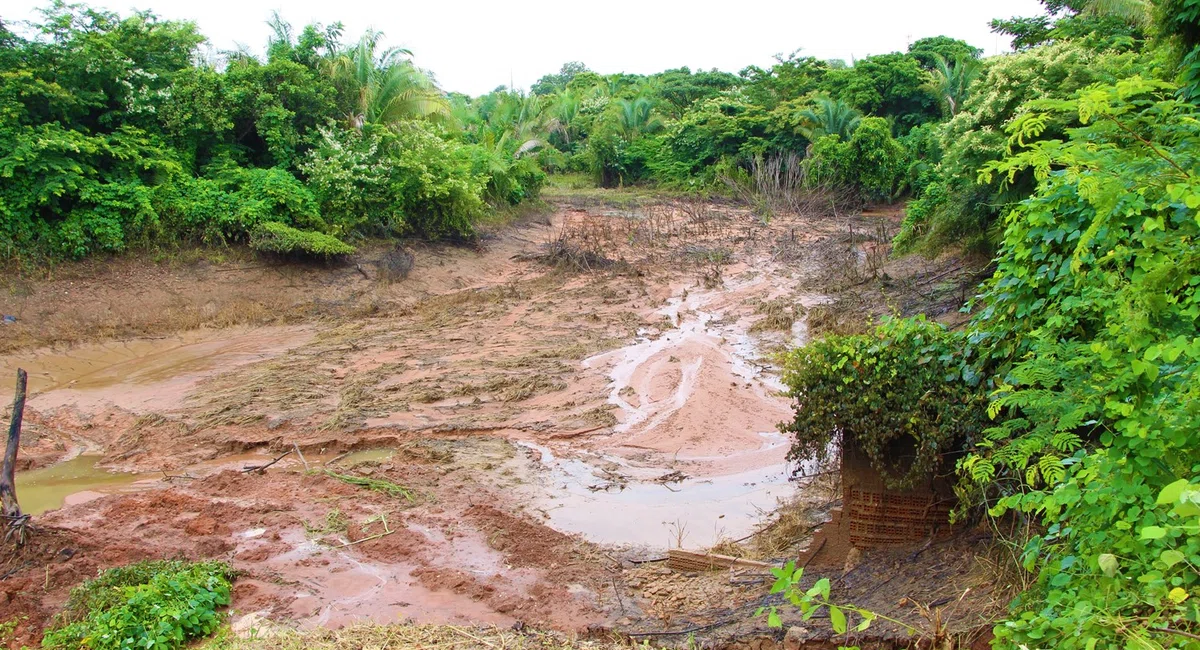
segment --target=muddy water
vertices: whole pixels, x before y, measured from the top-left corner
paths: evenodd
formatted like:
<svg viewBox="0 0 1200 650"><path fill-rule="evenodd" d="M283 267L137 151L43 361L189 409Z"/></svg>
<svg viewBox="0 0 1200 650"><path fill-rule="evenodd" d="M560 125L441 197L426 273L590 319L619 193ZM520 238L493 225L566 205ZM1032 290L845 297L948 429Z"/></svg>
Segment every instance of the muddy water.
<svg viewBox="0 0 1200 650"><path fill-rule="evenodd" d="M687 464L686 473L711 477L735 474L781 464L787 451L780 445L766 441L781 422L791 418L791 405L780 393L783 388L777 376L767 371L757 339L748 333L756 318L747 302L775 291L772 277L759 275L747 279L731 280L720 290L678 292L657 313L673 326L661 332L645 332L631 345L584 360L584 367L606 370L610 382L608 402L618 408L619 423L604 450L628 458L656 454L655 463L661 467L680 462ZM806 334L803 325L796 326L788 343L796 344ZM820 302L819 296L800 300L803 304Z"/></svg>
<svg viewBox="0 0 1200 650"><path fill-rule="evenodd" d="M620 410L613 434L593 441L590 455L524 443L538 454L549 473L534 501L551 526L601 543L701 547L747 535L778 502L795 494L786 457L788 445L776 426L791 417L791 405L781 394L784 386L762 361L758 339L748 333L755 319L746 306L749 297L775 291L770 276L759 275L727 282L720 290L678 292L657 312L674 326L660 333L644 332L634 344L584 360L583 367L605 369L610 380L608 402ZM801 318L785 336L792 345L802 344L808 331ZM675 470L688 478L664 484L656 480ZM818 295L800 299L806 307L823 301Z"/></svg>
<svg viewBox="0 0 1200 650"><path fill-rule="evenodd" d="M200 379L220 371L267 358L307 341L313 334L309 329L296 327L268 327L217 331L199 330L168 337L82 345L64 351L49 349L0 357L0 391L9 392L13 388L16 367L25 368L29 374L30 405L40 409L69 405L84 410L105 404L113 404L132 411L163 410L178 406L183 397Z"/></svg>
<svg viewBox="0 0 1200 650"><path fill-rule="evenodd" d="M16 473L17 492L23 511L34 516L68 505L82 503L109 494L147 489L157 484L163 477L159 474L141 474L112 472L96 466L101 456L86 454L48 467ZM305 461L312 467L325 467L330 461L337 460L329 468L347 467L363 462L389 460L395 452L390 449L372 449L343 454L330 454L308 455L302 460L294 455L287 457L272 467L281 469L302 467ZM200 476L224 470L238 470L247 466L264 464L273 458L267 453L251 453L224 457L220 459L191 466L176 474Z"/></svg>
<svg viewBox="0 0 1200 650"><path fill-rule="evenodd" d="M282 572L293 580L300 591L299 597L291 605L288 614L300 621L303 628L334 627L366 621L387 622L411 618L425 622L512 625L513 618L494 612L485 605L447 590L434 591L424 587L410 575L412 568L401 564L381 564L357 559L353 553L318 543L297 530L283 534L283 541L292 547L289 552L269 558L261 564L262 568ZM488 569L490 574L499 574L503 567L497 559ZM258 531L251 530L241 534L246 537Z"/></svg>
<svg viewBox="0 0 1200 650"><path fill-rule="evenodd" d="M607 543L700 546L745 535L778 500L792 494L786 462L787 441L776 432L776 424L791 417L791 405L778 393L783 387L762 361L761 338L748 333L755 319L752 302L789 292L772 273L743 272L712 291L680 286L657 314L671 325L642 333L631 345L584 360L582 370L608 377L608 402L616 407L619 421L610 434L564 444L553 449L530 445L540 457L545 476L537 478L528 495L553 527ZM306 341L312 332L301 327L190 333L175 337L78 347L65 352L45 350L22 358L0 358L0 381L6 381L17 363L30 370L33 407L70 406L84 411L112 404L133 411L172 409L206 376L269 357ZM45 470L62 475L17 482L20 491L46 494L41 510L59 507L69 498L86 498L110 489L131 489L139 477L110 474L79 460ZM195 475L265 463L271 456L257 453L225 457L184 470ZM366 460L384 460L391 452L376 449L339 460L343 466ZM615 467L625 479L621 488L603 489L607 480L599 467ZM801 343L806 333L802 320L785 336L790 343ZM673 470L688 478L664 485L653 480ZM275 469L296 469L303 463L298 456L288 456ZM307 462L318 466L334 457L309 455ZM807 305L821 301L816 296L800 300Z"/></svg>
<svg viewBox="0 0 1200 650"><path fill-rule="evenodd" d="M101 457L92 455L81 455L71 460L48 467L16 473L15 478L18 496L23 510L28 514L37 515L69 504L82 503L95 498L120 491L141 489L155 482L154 476L109 472L95 466Z"/></svg>
<svg viewBox="0 0 1200 650"><path fill-rule="evenodd" d="M541 461L549 470L549 480L556 489L535 500L535 509L547 515L549 525L561 531L581 534L590 540L601 543L669 548L701 548L710 546L723 539L737 539L749 534L779 502L793 494L794 488L788 481L790 469L786 462L725 476L687 479L666 484L633 478L624 484L615 484L593 465L581 460L556 458L547 448L526 444L541 454ZM618 472L632 470L624 466Z"/></svg>

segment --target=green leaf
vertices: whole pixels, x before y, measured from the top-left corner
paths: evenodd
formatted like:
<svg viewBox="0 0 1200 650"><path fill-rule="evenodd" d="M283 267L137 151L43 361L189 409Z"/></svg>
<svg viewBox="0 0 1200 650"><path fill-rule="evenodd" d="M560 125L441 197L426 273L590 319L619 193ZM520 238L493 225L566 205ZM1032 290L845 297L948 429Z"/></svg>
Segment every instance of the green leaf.
<svg viewBox="0 0 1200 650"><path fill-rule="evenodd" d="M842 610L837 607L831 605L829 608L831 624L835 632L839 634L845 634L847 630L847 620L845 615Z"/></svg>
<svg viewBox="0 0 1200 650"><path fill-rule="evenodd" d="M768 626L772 628L782 628L782 621L776 610L772 609L768 615Z"/></svg>
<svg viewBox="0 0 1200 650"><path fill-rule="evenodd" d="M1179 551L1174 549L1170 549L1162 552L1159 557L1160 560L1165 563L1168 568L1177 564L1185 559L1185 555Z"/></svg>
<svg viewBox="0 0 1200 650"><path fill-rule="evenodd" d="M1178 502L1185 489L1189 487L1190 483L1187 479L1179 479L1162 489L1159 494L1156 503L1158 505L1166 505Z"/></svg>
<svg viewBox="0 0 1200 650"><path fill-rule="evenodd" d="M1147 526L1142 528L1140 533L1142 540L1157 540L1166 536L1167 530L1158 526Z"/></svg>
<svg viewBox="0 0 1200 650"><path fill-rule="evenodd" d="M1114 577L1118 569L1119 564L1115 555L1107 553L1099 555L1098 560L1098 566L1107 577Z"/></svg>
<svg viewBox="0 0 1200 650"><path fill-rule="evenodd" d="M814 587L826 601L830 596L830 590L831 586L828 578L822 578L815 583Z"/></svg>

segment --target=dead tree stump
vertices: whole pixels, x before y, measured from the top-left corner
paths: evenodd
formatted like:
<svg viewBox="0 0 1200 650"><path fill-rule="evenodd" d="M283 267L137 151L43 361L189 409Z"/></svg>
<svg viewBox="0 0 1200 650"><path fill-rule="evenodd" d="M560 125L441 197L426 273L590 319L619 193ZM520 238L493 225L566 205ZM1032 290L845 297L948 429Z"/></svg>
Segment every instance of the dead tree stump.
<svg viewBox="0 0 1200 650"><path fill-rule="evenodd" d="M16 392L3 462L0 466L0 509L6 524L5 540L14 542L19 546L26 542L29 531L29 515L23 514L18 501L15 486L15 466L19 445L27 385L27 374L25 370L17 369Z"/></svg>

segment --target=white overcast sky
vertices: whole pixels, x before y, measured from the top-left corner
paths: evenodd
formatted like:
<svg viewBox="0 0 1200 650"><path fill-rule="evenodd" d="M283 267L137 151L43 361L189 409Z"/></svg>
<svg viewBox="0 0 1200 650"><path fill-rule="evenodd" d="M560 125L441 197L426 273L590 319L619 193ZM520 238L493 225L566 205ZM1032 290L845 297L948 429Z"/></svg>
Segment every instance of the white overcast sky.
<svg viewBox="0 0 1200 650"><path fill-rule="evenodd" d="M1040 14L1038 0L722 0L563 1L395 0L389 2L288 0L97 0L88 4L125 13L132 9L150 9L164 18L194 20L216 49L232 49L242 43L255 52L263 51L269 30L265 23L274 9L298 29L309 22L344 22L347 40L372 27L385 33L387 44L411 48L418 65L433 72L444 89L478 95L510 82L526 89L543 74L556 71L564 61L581 61L597 72L650 73L681 66L736 72L750 63L768 67L774 55L800 49L804 55L848 60L905 49L911 40L943 34L966 40L990 55L1005 51L1009 44L988 31L990 18ZM0 16L7 24L34 18L45 2L0 0Z"/></svg>

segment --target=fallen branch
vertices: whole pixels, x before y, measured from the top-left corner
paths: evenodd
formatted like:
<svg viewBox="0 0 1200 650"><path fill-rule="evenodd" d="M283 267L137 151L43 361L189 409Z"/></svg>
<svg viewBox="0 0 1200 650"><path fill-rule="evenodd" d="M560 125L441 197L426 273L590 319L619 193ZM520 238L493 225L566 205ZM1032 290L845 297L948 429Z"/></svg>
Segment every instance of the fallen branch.
<svg viewBox="0 0 1200 650"><path fill-rule="evenodd" d="M921 285L929 284L950 274L962 269L962 265L958 265L960 266L953 267L930 278L923 280L917 284Z"/></svg>
<svg viewBox="0 0 1200 650"><path fill-rule="evenodd" d="M557 433L550 436L550 439L563 439L572 438L594 432L600 430L610 428L610 427L606 425L604 426L599 426L581 430L570 432Z"/></svg>
<svg viewBox="0 0 1200 650"><path fill-rule="evenodd" d="M1195 640L1200 640L1200 635L1168 627L1164 627L1160 628L1150 628L1153 630L1176 635Z"/></svg>
<svg viewBox="0 0 1200 650"><path fill-rule="evenodd" d="M621 610L622 616L626 615L626 610L617 585L615 575L610 577L615 596L619 604Z"/></svg>
<svg viewBox="0 0 1200 650"><path fill-rule="evenodd" d="M466 631L454 626L448 626L449 629L461 635L491 648L497 647L494 644L483 639Z"/></svg>
<svg viewBox="0 0 1200 650"><path fill-rule="evenodd" d="M347 451L324 463L325 467L334 464L350 455L353 451Z"/></svg>
<svg viewBox="0 0 1200 650"><path fill-rule="evenodd" d="M289 450L285 452L268 463L261 465L255 465L244 467L241 471L244 473L255 472L260 473L277 463L285 457L293 453L294 450L289 449Z"/></svg>

